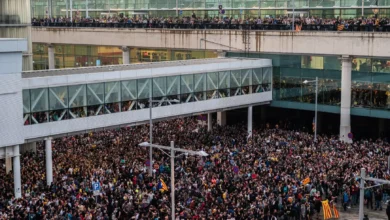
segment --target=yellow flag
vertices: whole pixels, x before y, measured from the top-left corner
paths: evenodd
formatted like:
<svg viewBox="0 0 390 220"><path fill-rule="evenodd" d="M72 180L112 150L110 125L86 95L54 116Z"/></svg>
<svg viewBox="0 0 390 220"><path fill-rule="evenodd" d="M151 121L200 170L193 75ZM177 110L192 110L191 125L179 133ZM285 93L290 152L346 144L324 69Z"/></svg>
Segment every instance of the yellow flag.
<svg viewBox="0 0 390 220"><path fill-rule="evenodd" d="M332 217L332 213L329 205L328 200L324 200L326 201L322 201L322 205L323 209L324 217L325 220L327 219L331 219Z"/></svg>

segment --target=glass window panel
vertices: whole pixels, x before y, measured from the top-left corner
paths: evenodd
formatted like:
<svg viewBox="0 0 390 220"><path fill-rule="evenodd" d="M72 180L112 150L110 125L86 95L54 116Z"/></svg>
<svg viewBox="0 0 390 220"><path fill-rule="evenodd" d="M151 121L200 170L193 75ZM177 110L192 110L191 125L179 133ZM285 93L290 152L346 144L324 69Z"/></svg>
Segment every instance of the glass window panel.
<svg viewBox="0 0 390 220"><path fill-rule="evenodd" d="M367 72L362 72L352 71L352 81L360 81L371 82L372 80L371 73Z"/></svg>
<svg viewBox="0 0 390 220"><path fill-rule="evenodd" d="M372 72L377 72L390 73L390 59L373 59Z"/></svg>
<svg viewBox="0 0 390 220"><path fill-rule="evenodd" d="M263 84L266 84L271 83L272 72L272 68L270 67L266 67L268 68L263 68Z"/></svg>
<svg viewBox="0 0 390 220"><path fill-rule="evenodd" d="M324 69L333 70L341 70L341 60L336 56L325 56L324 59Z"/></svg>
<svg viewBox="0 0 390 220"><path fill-rule="evenodd" d="M122 97L122 101L136 100L137 98L137 81L135 80L129 80L127 81L122 81L121 84L122 84L121 88L122 92L121 93Z"/></svg>
<svg viewBox="0 0 390 220"><path fill-rule="evenodd" d="M138 79L137 82L138 94L138 98L141 99L145 99L149 98L151 90L151 80L149 79Z"/></svg>
<svg viewBox="0 0 390 220"><path fill-rule="evenodd" d="M257 85L262 84L262 80L263 76L262 77L263 69L261 68L256 68L258 69L253 69L253 85Z"/></svg>
<svg viewBox="0 0 390 220"><path fill-rule="evenodd" d="M322 91L323 101L319 102L328 105L340 105L341 99L341 80L335 77L331 78L328 74L328 77L322 80Z"/></svg>
<svg viewBox="0 0 390 220"><path fill-rule="evenodd" d="M194 75L190 74L192 75L182 75L181 78L181 94L184 94L193 92L194 80Z"/></svg>
<svg viewBox="0 0 390 220"><path fill-rule="evenodd" d="M161 97L166 96L166 77L159 77L157 78L153 78L153 97Z"/></svg>
<svg viewBox="0 0 390 220"><path fill-rule="evenodd" d="M301 69L295 68L280 68L280 73L281 77L301 77Z"/></svg>
<svg viewBox="0 0 390 220"><path fill-rule="evenodd" d="M180 94L180 76L171 76L167 77L167 95L175 95Z"/></svg>
<svg viewBox="0 0 390 220"><path fill-rule="evenodd" d="M105 103L113 103L120 102L120 82L106 82L105 85Z"/></svg>
<svg viewBox="0 0 390 220"><path fill-rule="evenodd" d="M367 108L371 107L371 101L372 83L370 82L356 81L352 81L351 86L351 97L352 107L362 107Z"/></svg>
<svg viewBox="0 0 390 220"><path fill-rule="evenodd" d="M68 107L68 91L67 86L63 86L61 87L57 87L49 88L49 100L50 104L49 108L50 110L67 109Z"/></svg>
<svg viewBox="0 0 390 220"><path fill-rule="evenodd" d="M218 73L207 73L207 90L213 90L218 89Z"/></svg>
<svg viewBox="0 0 390 220"><path fill-rule="evenodd" d="M323 79L323 70L315 69L303 69L301 70L302 78L309 78L313 80L317 77L321 79L322 77Z"/></svg>
<svg viewBox="0 0 390 220"><path fill-rule="evenodd" d="M241 71L239 70L234 70L232 71L231 72L231 88L234 88L241 87Z"/></svg>
<svg viewBox="0 0 390 220"><path fill-rule="evenodd" d="M230 72L228 71L224 71L226 72L219 72L219 88L221 89L230 88Z"/></svg>
<svg viewBox="0 0 390 220"><path fill-rule="evenodd" d="M252 69L247 69L245 70L241 70L241 76L242 86L247 86L252 85Z"/></svg>
<svg viewBox="0 0 390 220"><path fill-rule="evenodd" d="M30 112L30 90L23 90L23 113L27 113Z"/></svg>
<svg viewBox="0 0 390 220"><path fill-rule="evenodd" d="M323 61L323 57L315 56L302 56L301 59L301 68L314 69L323 69L323 65L324 65Z"/></svg>
<svg viewBox="0 0 390 220"><path fill-rule="evenodd" d="M40 88L38 89L32 89L30 90L31 104L31 112L34 112L47 111L49 106L48 105L48 89L46 88Z"/></svg>
<svg viewBox="0 0 390 220"><path fill-rule="evenodd" d="M194 91L197 92L201 92L206 91L206 76L208 75L204 74L195 74L194 77Z"/></svg>
<svg viewBox="0 0 390 220"><path fill-rule="evenodd" d="M104 102L104 83L96 83L94 84L88 84L87 87L87 100L88 106L95 105L103 104Z"/></svg>
<svg viewBox="0 0 390 220"><path fill-rule="evenodd" d="M354 58L352 61L352 71L367 72L371 72L372 70L372 64L371 59L363 58Z"/></svg>
<svg viewBox="0 0 390 220"><path fill-rule="evenodd" d="M373 84L372 99L372 107L375 108L379 108L386 109L390 110L390 81L386 82L388 83L381 82L383 83L375 83Z"/></svg>
<svg viewBox="0 0 390 220"><path fill-rule="evenodd" d="M75 85L73 86L68 86L69 98L69 106L70 108L86 106L87 105L86 98L86 85Z"/></svg>
<svg viewBox="0 0 390 220"><path fill-rule="evenodd" d="M300 101L301 95L301 86L302 82L300 77L281 77L280 90L280 96L281 100Z"/></svg>

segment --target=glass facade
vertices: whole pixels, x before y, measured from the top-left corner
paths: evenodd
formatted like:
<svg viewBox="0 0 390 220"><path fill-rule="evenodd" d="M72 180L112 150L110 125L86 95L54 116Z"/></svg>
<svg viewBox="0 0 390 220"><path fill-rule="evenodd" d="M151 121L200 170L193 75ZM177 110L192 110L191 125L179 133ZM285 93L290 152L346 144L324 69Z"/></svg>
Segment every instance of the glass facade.
<svg viewBox="0 0 390 220"><path fill-rule="evenodd" d="M390 5L390 0L323 0L297 0L293 1L273 0L175 0L72 0L73 16L86 16L86 8L90 17L100 17L109 15L114 16L118 16L122 14L126 16L176 16L176 7L183 11L182 16L189 16L194 12L199 16L218 16L218 5L222 5L225 10L225 15L231 17L257 16L260 14L263 16L272 16L287 15L293 8L303 16L315 16L327 18L334 18L338 17L345 18L356 17L361 16L362 12L361 6L363 1L364 7L364 16L370 16L374 15L373 8L378 9L378 15L382 17L390 16L390 9L386 8ZM32 16L38 18L48 17L51 10L52 17L65 16L67 9L69 14L70 0L32 0Z"/></svg>
<svg viewBox="0 0 390 220"><path fill-rule="evenodd" d="M319 78L318 103L322 105L340 106L341 100L341 60L335 56L316 56L294 55L256 54L234 53L228 53L229 57L245 56L261 58L268 58L273 60L273 101L283 101L307 103L315 104L315 83L303 84L305 80L312 81L317 77ZM386 59L368 58L354 58L352 62L351 102L351 108L377 109L382 110L390 110L390 58ZM253 76L252 80L256 79Z"/></svg>
<svg viewBox="0 0 390 220"><path fill-rule="evenodd" d="M122 55L122 49L118 47L106 46L75 45L74 45L54 45L55 51L55 69L65 68L111 65L123 64ZM130 48L130 63L153 62L194 59L211 58L217 57L217 53L210 51L199 51L156 49L152 49ZM48 44L43 44L33 43L33 52L34 70L48 69Z"/></svg>
<svg viewBox="0 0 390 220"><path fill-rule="evenodd" d="M253 93L259 93L271 90L272 67L256 69L246 69L229 71L182 75L160 77L88 84L23 90L23 101L24 125L45 123L47 122L94 116L119 112L132 111L149 107L149 98L152 93L153 100L160 100L162 101L153 103L153 107L183 103L194 102L211 99L216 99L240 95L245 95L250 93L250 87L253 87Z"/></svg>

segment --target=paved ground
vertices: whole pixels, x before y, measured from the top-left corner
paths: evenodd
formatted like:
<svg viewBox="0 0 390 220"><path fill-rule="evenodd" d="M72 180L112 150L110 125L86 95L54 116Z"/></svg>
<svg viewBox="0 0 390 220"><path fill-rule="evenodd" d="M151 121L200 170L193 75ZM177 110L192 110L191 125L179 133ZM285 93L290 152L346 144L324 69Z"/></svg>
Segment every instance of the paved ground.
<svg viewBox="0 0 390 220"><path fill-rule="evenodd" d="M349 209L345 212L343 211L341 206L337 208L340 214L340 220L358 220L359 210L356 206ZM381 211L376 211L369 209L368 211L365 207L365 214L369 214L368 215L369 220L387 220L386 209L387 205L383 205L383 210ZM323 215L320 216L323 218Z"/></svg>

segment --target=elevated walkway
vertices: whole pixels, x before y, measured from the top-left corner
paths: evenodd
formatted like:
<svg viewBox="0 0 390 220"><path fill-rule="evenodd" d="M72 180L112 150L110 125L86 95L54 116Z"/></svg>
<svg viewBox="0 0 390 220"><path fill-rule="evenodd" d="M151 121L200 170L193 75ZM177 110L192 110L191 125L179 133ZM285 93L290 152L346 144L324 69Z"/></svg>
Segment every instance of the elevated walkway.
<svg viewBox="0 0 390 220"><path fill-rule="evenodd" d="M312 31L293 32L289 31L264 31L242 30L221 30L215 29L211 30L197 29L149 29L103 28L80 28L58 27L34 27L32 30L32 41L36 43L86 45L98 45L127 47L148 48L189 49L195 50L199 49L214 50L239 51L269 53L298 54L323 55L344 55L366 57L390 57L390 50L383 49L390 43L390 32L356 32Z"/></svg>
<svg viewBox="0 0 390 220"><path fill-rule="evenodd" d="M44 138L113 127L133 125L147 122L150 118L149 111L149 97L153 98L153 119L161 119L219 111L229 109L270 103L272 99L272 67L271 60L265 59L246 59L219 58L209 59L165 62L125 65L25 72L22 73L23 97L23 118L24 122L23 134L26 141L33 141Z"/></svg>

